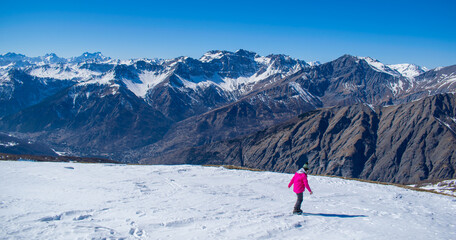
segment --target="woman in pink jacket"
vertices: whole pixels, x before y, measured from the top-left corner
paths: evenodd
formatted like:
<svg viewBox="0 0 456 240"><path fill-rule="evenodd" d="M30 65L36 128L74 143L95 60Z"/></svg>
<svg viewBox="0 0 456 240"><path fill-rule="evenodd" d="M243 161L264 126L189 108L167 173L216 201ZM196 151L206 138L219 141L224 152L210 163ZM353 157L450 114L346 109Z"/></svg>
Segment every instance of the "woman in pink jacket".
<svg viewBox="0 0 456 240"><path fill-rule="evenodd" d="M301 206L303 199L303 193L306 187L310 194L312 194L312 192L308 183L307 176L308 165L306 162L303 167L297 171L291 180L288 186L289 189L292 185L294 185L293 190L297 195L297 199L293 212L295 214L302 214Z"/></svg>

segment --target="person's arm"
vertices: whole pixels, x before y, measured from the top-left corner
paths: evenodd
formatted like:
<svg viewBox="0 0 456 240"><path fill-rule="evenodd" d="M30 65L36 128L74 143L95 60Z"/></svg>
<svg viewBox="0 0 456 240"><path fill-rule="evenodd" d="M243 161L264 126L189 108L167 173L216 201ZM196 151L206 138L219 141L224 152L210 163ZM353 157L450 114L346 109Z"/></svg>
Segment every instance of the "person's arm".
<svg viewBox="0 0 456 240"><path fill-rule="evenodd" d="M292 185L293 185L295 176L294 175L290 182L288 186L289 189Z"/></svg>
<svg viewBox="0 0 456 240"><path fill-rule="evenodd" d="M313 194L312 189L311 191L310 187L308 183L307 176L306 174L303 180L304 185L307 190L308 190L310 194Z"/></svg>

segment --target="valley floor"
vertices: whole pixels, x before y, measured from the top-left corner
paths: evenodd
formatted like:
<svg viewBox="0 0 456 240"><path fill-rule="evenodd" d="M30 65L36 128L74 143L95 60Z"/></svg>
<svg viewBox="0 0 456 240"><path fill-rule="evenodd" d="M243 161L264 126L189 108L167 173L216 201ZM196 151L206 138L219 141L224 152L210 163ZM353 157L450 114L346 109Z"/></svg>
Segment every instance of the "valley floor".
<svg viewBox="0 0 456 240"><path fill-rule="evenodd" d="M300 239L456 239L456 198L425 192L419 192L397 187L328 177L309 176L309 183L315 194L309 195L306 191L302 208L305 214L301 216L290 214L297 196L286 186L293 175L267 172L256 172L221 168L183 165L173 166L148 166L101 164L18 162L0 161L0 239L7 239Z"/></svg>

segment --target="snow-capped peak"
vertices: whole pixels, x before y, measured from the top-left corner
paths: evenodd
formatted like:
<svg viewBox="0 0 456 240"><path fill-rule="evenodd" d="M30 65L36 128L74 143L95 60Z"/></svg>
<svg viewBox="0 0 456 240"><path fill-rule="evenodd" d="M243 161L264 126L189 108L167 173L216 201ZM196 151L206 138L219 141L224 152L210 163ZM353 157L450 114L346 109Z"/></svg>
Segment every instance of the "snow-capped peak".
<svg viewBox="0 0 456 240"><path fill-rule="evenodd" d="M425 67L421 67L417 65L404 63L405 64L401 64L387 65L388 67L397 71L403 76L407 78L413 78L429 70Z"/></svg>
<svg viewBox="0 0 456 240"><path fill-rule="evenodd" d="M215 59L220 59L228 52L224 51L220 51L214 50L215 51L210 51L204 54L199 60L199 61L204 62L209 62Z"/></svg>
<svg viewBox="0 0 456 240"><path fill-rule="evenodd" d="M245 57L253 59L259 55L254 52L248 51L246 50L240 49L235 52L215 50L210 51L204 54L199 60L199 61L204 62L210 62L214 60L223 58L225 56L232 56Z"/></svg>
<svg viewBox="0 0 456 240"><path fill-rule="evenodd" d="M38 64L42 63L43 64L48 64L61 63L65 63L69 61L67 59L58 57L55 53L49 53L51 54L47 54L41 57L36 58L35 62L38 62Z"/></svg>
<svg viewBox="0 0 456 240"><path fill-rule="evenodd" d="M86 52L81 55L82 56L71 58L72 62L78 63L82 62L91 61L95 61L97 62L110 60L111 58L105 56L100 53L102 52L98 52L92 53Z"/></svg>
<svg viewBox="0 0 456 240"><path fill-rule="evenodd" d="M306 63L310 65L308 66L314 67L312 66L317 66L321 65L321 62L319 61L310 61L312 62L308 62Z"/></svg>
<svg viewBox="0 0 456 240"><path fill-rule="evenodd" d="M401 76L401 74L397 71L394 69L392 69L386 65L377 60L370 57L357 57L358 59L366 61L375 71L386 73L395 76Z"/></svg>
<svg viewBox="0 0 456 240"><path fill-rule="evenodd" d="M250 58L256 58L254 57L258 56L258 54L252 51L248 51L243 49L240 49L236 51L235 54L241 56L246 56Z"/></svg>
<svg viewBox="0 0 456 240"><path fill-rule="evenodd" d="M45 59L49 60L54 58L58 58L58 56L54 53L49 53L47 54L46 54L42 57Z"/></svg>
<svg viewBox="0 0 456 240"><path fill-rule="evenodd" d="M25 55L13 53L14 52L8 52L8 53L1 55L0 56L0 66L7 66L13 63L13 65L17 65L18 66L23 64L21 63L27 60L27 58Z"/></svg>

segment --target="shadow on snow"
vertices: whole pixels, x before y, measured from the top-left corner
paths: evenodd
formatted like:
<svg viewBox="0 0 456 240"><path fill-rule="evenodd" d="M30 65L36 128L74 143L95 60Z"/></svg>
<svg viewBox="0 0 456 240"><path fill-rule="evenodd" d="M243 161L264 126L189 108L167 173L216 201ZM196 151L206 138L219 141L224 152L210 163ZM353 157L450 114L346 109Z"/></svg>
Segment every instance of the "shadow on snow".
<svg viewBox="0 0 456 240"><path fill-rule="evenodd" d="M346 218L352 218L363 217L367 217L369 216L363 215L357 215L339 214L334 214L316 213L307 213L303 212L302 215L305 216L316 216L329 217Z"/></svg>

